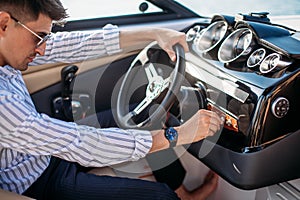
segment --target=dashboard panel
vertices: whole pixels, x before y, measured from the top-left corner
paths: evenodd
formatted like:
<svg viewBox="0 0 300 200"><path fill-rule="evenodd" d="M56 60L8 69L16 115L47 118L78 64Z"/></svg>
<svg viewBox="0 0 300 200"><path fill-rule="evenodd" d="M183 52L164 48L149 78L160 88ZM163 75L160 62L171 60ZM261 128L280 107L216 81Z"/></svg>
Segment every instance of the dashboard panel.
<svg viewBox="0 0 300 200"><path fill-rule="evenodd" d="M232 173L237 173L239 166L232 167L232 163L221 167L212 160L220 160L220 148L225 152L226 156L237 157L244 170L243 175L259 179L258 175L253 173L253 168L262 169L260 176L272 172L280 175L277 181L283 181L287 178L300 178L300 171L282 173L282 171L300 166L296 153L290 149L295 145L291 138L299 138L300 125L297 121L300 104L300 40L296 37L297 32L286 27L272 24L266 14L252 16L239 14L235 16L215 15L209 25L195 24L186 31L187 39L190 46L190 51L186 56L186 72L191 77L191 82L196 88L199 84L204 86L206 91L208 109L214 110L225 117L224 128L213 151L206 157L201 159L209 166L219 172L223 177L234 185L246 189L251 189L270 184L273 180L267 178L257 182L242 182L238 174L234 179ZM290 156L294 157L294 161L289 161L282 166L262 166L264 162L257 162L264 159L270 164L279 161L269 157L266 153L276 145L283 143L289 146L289 151L278 156L286 157ZM191 153L199 157L199 149L196 144L190 148ZM288 177L286 173L291 173Z"/></svg>

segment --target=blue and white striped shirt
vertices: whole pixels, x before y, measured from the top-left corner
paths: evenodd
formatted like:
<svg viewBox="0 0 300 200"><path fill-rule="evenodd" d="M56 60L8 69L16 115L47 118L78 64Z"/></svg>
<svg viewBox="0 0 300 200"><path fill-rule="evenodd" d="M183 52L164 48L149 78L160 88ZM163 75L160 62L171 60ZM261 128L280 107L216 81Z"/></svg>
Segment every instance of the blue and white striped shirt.
<svg viewBox="0 0 300 200"><path fill-rule="evenodd" d="M70 161L79 163L84 166L101 167L115 164L127 161L133 161L143 157L149 152L152 144L152 139L150 131L132 130L124 130L116 128L98 129L91 127L79 125L72 122L66 122L52 118L46 115L37 112L23 80L21 72L12 68L11 66L2 66L0 69L0 188L19 193L23 193L43 172L49 164L51 155ZM51 62L75 62L90 58L113 54L120 51L119 44L119 31L117 27L111 25L105 27L101 30L91 33L86 32L60 33L55 34L47 44L46 52L44 57L37 57L33 64L43 64Z"/></svg>

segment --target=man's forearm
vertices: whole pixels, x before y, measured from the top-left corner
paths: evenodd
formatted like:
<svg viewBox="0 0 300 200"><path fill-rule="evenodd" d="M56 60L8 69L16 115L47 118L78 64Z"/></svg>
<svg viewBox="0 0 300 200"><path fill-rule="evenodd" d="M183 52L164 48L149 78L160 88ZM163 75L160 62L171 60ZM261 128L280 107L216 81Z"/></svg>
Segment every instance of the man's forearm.
<svg viewBox="0 0 300 200"><path fill-rule="evenodd" d="M156 40L155 32L156 28L151 28L146 29L122 30L120 32L120 48L124 50L132 50L141 49L151 42L155 40Z"/></svg>

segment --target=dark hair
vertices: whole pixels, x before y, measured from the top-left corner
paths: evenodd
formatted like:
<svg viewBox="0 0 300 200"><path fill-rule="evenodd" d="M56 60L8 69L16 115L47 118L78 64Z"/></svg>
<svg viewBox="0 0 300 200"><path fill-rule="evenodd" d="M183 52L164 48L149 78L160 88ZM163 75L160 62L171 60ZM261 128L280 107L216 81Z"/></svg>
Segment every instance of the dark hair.
<svg viewBox="0 0 300 200"><path fill-rule="evenodd" d="M9 13L13 15L14 17L23 22L34 21L38 19L39 14L43 14L49 17L54 21L55 21L59 22L68 17L68 15L60 0L0 0L0 11L4 11Z"/></svg>

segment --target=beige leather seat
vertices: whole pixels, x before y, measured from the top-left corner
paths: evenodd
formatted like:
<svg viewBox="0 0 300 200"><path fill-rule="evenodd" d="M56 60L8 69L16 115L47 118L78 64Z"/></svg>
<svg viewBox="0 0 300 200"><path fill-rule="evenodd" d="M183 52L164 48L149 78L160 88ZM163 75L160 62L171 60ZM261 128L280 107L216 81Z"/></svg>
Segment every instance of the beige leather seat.
<svg viewBox="0 0 300 200"><path fill-rule="evenodd" d="M14 193L10 192L0 189L0 199L3 200L34 200L32 199L27 197Z"/></svg>

